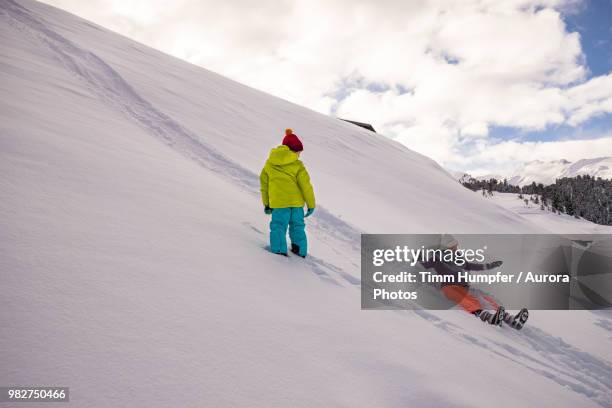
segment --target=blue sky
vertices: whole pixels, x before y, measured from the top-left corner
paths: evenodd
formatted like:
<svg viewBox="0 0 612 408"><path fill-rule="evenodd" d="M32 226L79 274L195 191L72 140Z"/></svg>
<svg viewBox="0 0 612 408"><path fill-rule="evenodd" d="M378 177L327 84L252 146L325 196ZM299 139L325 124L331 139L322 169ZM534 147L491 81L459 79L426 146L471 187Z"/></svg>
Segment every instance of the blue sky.
<svg viewBox="0 0 612 408"><path fill-rule="evenodd" d="M581 43L583 51L586 57L586 62L592 75L599 75L606 74L612 71L612 0L589 0L580 7L576 13L568 13L564 19L569 30L579 32L581 36Z"/></svg>
<svg viewBox="0 0 612 408"><path fill-rule="evenodd" d="M612 72L612 0L589 0L577 7L575 11L569 12L563 16L569 32L579 32L582 49L588 69L588 78L607 74ZM576 127L565 125L551 126L541 131L523 131L510 127L493 127L490 132L491 136L502 140L517 139L531 141L547 141L559 139L582 138L590 139L612 134L612 114L603 114L587 121Z"/></svg>

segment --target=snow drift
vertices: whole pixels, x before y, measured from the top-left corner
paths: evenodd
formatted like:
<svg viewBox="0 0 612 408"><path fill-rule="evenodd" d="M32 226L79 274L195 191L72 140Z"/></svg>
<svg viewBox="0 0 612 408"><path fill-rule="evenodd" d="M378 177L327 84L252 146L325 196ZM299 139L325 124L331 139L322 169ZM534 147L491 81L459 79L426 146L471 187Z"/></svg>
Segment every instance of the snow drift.
<svg viewBox="0 0 612 408"><path fill-rule="evenodd" d="M3 327L0 339L0 384L69 386L74 406L491 406L611 406L612 369L609 342L612 323L609 314L579 313L534 314L530 327L519 333L493 329L460 312L366 312L359 309L359 232L536 232L541 230L523 217L487 201L461 186L433 161L379 135L273 97L151 49L57 9L31 1L0 0L0 115L0 314ZM279 143L284 127L292 127L305 143L303 158L310 171L320 207L308 223L312 253L308 259L274 257L265 251L268 220L259 201L257 176L270 148Z"/></svg>

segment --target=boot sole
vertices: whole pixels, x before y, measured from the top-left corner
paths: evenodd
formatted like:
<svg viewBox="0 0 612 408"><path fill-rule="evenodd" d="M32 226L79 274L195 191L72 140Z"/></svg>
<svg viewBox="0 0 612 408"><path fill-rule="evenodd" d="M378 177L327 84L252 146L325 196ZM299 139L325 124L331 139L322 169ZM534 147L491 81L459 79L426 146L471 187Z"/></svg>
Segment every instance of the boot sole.
<svg viewBox="0 0 612 408"><path fill-rule="evenodd" d="M517 330L521 330L524 325L528 319L529 315L528 309L524 308L519 311L519 312L515 317L512 323L512 327L513 327Z"/></svg>
<svg viewBox="0 0 612 408"><path fill-rule="evenodd" d="M502 326L503 318L505 314L505 309L503 306L499 306L498 310L497 311L492 320L491 324L494 325L498 326Z"/></svg>

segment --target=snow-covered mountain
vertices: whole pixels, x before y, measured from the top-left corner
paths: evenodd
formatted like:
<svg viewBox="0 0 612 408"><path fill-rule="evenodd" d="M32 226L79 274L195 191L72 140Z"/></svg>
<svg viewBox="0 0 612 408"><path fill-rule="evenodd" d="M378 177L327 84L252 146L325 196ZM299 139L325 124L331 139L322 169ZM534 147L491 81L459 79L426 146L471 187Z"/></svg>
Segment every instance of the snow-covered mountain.
<svg viewBox="0 0 612 408"><path fill-rule="evenodd" d="M474 176L469 173L464 172L460 171L449 171L453 178L461 183L468 182L472 179L483 181L493 179L503 179L503 177L499 175L495 174L489 174L477 176Z"/></svg>
<svg viewBox="0 0 612 408"><path fill-rule="evenodd" d="M412 233L459 232L540 232L542 227L463 188L436 163L384 137L268 95L142 45L55 8L32 1L0 0L0 265L1 286L0 384L69 386L72 406L250 406L523 406L612 407L611 315L603 313L534 313L523 332L490 328L463 312L365 312L360 310L359 245L360 232ZM292 127L305 143L303 159L309 169L320 206L308 222L312 255L305 259L276 257L265 251L268 223L258 196L258 175L270 148L278 144L285 127Z"/></svg>
<svg viewBox="0 0 612 408"><path fill-rule="evenodd" d="M612 157L599 157L601 158L584 159L572 162L563 159L552 161L542 161L538 160L527 162L522 164L513 171L511 175L499 175L491 174L475 176L462 172L451 172L454 178L460 181L467 180L472 177L477 180L488 180L492 178L499 180L507 179L508 183L512 185L524 186L534 182L546 185L554 184L556 179L566 177L575 177L579 175L589 175L595 177L600 177L606 179L612 179Z"/></svg>
<svg viewBox="0 0 612 408"><path fill-rule="evenodd" d="M575 177L579 175L588 175L608 179L612 179L612 157L599 157L601 158L584 159L573 162L565 160L549 161L547 162L539 160L528 162L519 167L507 181L511 184L521 186L534 182L546 185L554 184L556 179L566 177Z"/></svg>
<svg viewBox="0 0 612 408"><path fill-rule="evenodd" d="M468 173L461 171L446 170L450 173L449 174L453 177L453 179L457 180L461 183L469 181L469 179L473 177Z"/></svg>

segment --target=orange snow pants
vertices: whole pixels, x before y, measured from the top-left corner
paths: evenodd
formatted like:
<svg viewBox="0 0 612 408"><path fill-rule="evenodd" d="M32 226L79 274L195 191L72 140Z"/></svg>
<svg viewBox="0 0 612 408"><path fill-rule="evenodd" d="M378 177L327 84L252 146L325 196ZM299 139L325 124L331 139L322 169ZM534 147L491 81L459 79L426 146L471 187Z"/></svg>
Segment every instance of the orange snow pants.
<svg viewBox="0 0 612 408"><path fill-rule="evenodd" d="M445 296L450 300L461 306L465 310L470 313L472 313L478 310L484 309L478 299L469 293L469 288L467 287L456 285L446 285L441 288Z"/></svg>

